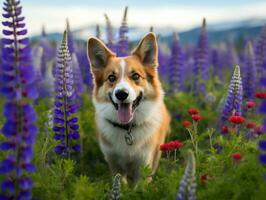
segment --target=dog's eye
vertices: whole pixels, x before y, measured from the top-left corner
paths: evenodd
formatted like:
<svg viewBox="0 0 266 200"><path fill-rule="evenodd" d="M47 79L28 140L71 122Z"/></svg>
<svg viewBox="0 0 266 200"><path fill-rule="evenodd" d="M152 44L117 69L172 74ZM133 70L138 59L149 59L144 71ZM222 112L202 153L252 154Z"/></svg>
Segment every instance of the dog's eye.
<svg viewBox="0 0 266 200"><path fill-rule="evenodd" d="M109 75L108 78L109 81L113 83L114 82L116 81L116 76L114 75Z"/></svg>
<svg viewBox="0 0 266 200"><path fill-rule="evenodd" d="M139 80L140 76L138 73L134 73L132 76L132 79L136 81L137 80Z"/></svg>

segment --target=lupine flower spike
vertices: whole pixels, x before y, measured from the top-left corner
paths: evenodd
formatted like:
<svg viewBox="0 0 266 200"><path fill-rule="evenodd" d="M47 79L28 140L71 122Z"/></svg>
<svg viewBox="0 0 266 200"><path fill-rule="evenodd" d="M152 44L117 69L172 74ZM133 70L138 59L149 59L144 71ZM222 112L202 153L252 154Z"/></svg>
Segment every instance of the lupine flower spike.
<svg viewBox="0 0 266 200"><path fill-rule="evenodd" d="M179 190L177 196L176 195L176 200L196 200L196 179L195 175L196 171L196 163L193 151L189 150L188 154L187 163L186 167L185 172L179 184Z"/></svg>
<svg viewBox="0 0 266 200"><path fill-rule="evenodd" d="M119 200L121 196L120 192L121 182L120 184L121 180L121 176L120 174L116 174L113 180L111 193L110 196L110 200Z"/></svg>
<svg viewBox="0 0 266 200"><path fill-rule="evenodd" d="M244 68L243 87L243 94L244 98L248 100L252 100L254 97L256 81L256 70L255 61L252 44L249 42L247 46L245 62Z"/></svg>
<svg viewBox="0 0 266 200"><path fill-rule="evenodd" d="M201 30L196 50L194 57L194 70L193 70L195 75L194 80L193 90L194 94L198 94L205 95L206 91L206 88L205 81L208 80L209 74L209 55L208 40L207 33L206 20L204 17Z"/></svg>
<svg viewBox="0 0 266 200"><path fill-rule="evenodd" d="M105 19L106 23L106 29L107 41L107 45L110 50L115 51L116 51L116 46L114 41L114 37L113 28L110 20L107 14L104 14Z"/></svg>
<svg viewBox="0 0 266 200"><path fill-rule="evenodd" d="M221 117L221 121L224 123L229 117L230 116L237 116L241 115L242 96L242 82L240 74L240 67L237 65L236 64L234 71L229 87L227 98L225 102L224 107L222 111Z"/></svg>
<svg viewBox="0 0 266 200"><path fill-rule="evenodd" d="M119 40L117 46L117 53L116 51L118 57L127 56L128 54L128 35L127 37L128 32L127 17L128 7L126 7L124 11L124 13L122 23L119 29Z"/></svg>
<svg viewBox="0 0 266 200"><path fill-rule="evenodd" d="M27 200L32 198L31 191L33 183L29 176L30 173L35 171L35 167L31 162L33 155L33 145L34 145L37 132L37 128L34 124L37 117L32 105L32 100L37 98L37 91L34 84L35 78L33 71L31 52L31 49L29 45L29 40L26 36L27 32L22 14L22 7L19 0L6 0L4 3L4 11L3 15L4 21L1 23L4 25L2 42L3 46L1 81L1 93L5 96L6 100L3 110L4 115L6 119L1 131L6 140L0 144L0 151L6 151L6 158L1 161L0 166L0 174L3 179L0 190L0 199L22 199Z"/></svg>
<svg viewBox="0 0 266 200"><path fill-rule="evenodd" d="M171 50L171 54L169 66L169 77L170 93L174 93L181 90L182 82L182 73L184 66L184 59L182 50L179 42L179 38L176 32L173 35L173 41Z"/></svg>
<svg viewBox="0 0 266 200"><path fill-rule="evenodd" d="M76 92L74 88L74 82L73 77L72 64L70 54L68 50L67 41L67 32L65 31L61 45L58 51L57 60L55 82L55 91L56 93L54 105L55 106L54 113L54 125L53 129L55 133L54 138L61 142L55 148L55 152L65 158L68 157L69 159L72 153L80 151L80 146L75 141L80 137L78 129L79 127L78 122L78 118L74 115L77 111L78 107L76 103Z"/></svg>

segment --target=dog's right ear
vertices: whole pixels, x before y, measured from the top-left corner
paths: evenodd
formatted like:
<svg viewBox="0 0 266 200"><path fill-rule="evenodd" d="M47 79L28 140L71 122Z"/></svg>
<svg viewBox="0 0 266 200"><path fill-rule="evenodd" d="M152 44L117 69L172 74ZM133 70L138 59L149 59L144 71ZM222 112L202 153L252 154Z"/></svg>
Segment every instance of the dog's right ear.
<svg viewBox="0 0 266 200"><path fill-rule="evenodd" d="M98 39L94 37L92 37L88 39L87 46L87 53L92 69L95 70L101 69L105 68L108 63L108 60L111 58L109 57L113 57L116 55L111 50L106 47L104 43Z"/></svg>

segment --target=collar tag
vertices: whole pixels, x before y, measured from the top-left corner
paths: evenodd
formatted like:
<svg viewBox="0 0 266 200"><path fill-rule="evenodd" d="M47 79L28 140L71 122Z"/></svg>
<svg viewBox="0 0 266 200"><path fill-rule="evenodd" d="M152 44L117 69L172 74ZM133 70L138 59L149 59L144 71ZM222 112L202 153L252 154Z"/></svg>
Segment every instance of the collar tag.
<svg viewBox="0 0 266 200"><path fill-rule="evenodd" d="M132 124L127 132L126 132L125 136L125 140L127 144L131 146L133 144L134 138L132 134L131 135L132 126Z"/></svg>

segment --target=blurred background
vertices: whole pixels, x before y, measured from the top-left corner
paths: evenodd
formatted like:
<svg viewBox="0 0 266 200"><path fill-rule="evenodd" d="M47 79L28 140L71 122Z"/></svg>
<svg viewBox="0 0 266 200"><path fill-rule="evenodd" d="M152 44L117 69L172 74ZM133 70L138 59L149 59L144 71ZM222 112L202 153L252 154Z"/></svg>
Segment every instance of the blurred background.
<svg viewBox="0 0 266 200"><path fill-rule="evenodd" d="M149 30L149 27L153 26L156 33L160 34L162 42L169 40L173 31L179 32L181 43L194 43L197 39L200 25L203 17L207 18L209 42L220 42L226 39L235 40L248 39L256 36L265 22L266 16L266 0L230 0L218 1L206 0L202 1L192 0L144 0L115 0L111 1L105 0L99 0L95 1L89 0L48 0L44 1L28 0L24 2L24 12L30 36L37 37L41 32L41 26L44 25L49 37L56 40L61 38L61 34L65 26L65 21L68 17L73 34L74 34L76 39L86 40L89 35L95 35L95 24L99 24L103 37L105 33L105 23L104 12L108 15L114 29L117 29L121 23L123 14L123 10L125 6L129 6L128 17L129 34L128 32L129 41L138 39ZM118 35L118 30L113 33Z"/></svg>

